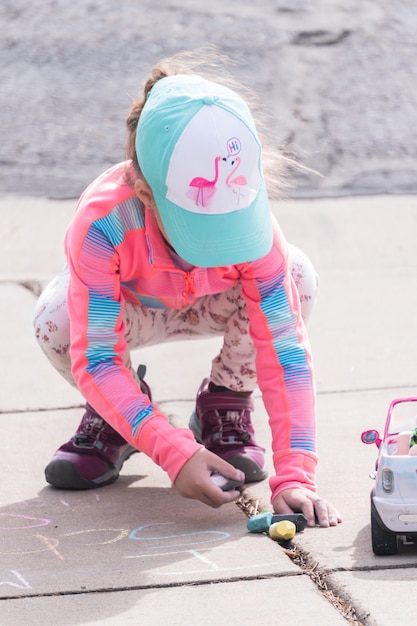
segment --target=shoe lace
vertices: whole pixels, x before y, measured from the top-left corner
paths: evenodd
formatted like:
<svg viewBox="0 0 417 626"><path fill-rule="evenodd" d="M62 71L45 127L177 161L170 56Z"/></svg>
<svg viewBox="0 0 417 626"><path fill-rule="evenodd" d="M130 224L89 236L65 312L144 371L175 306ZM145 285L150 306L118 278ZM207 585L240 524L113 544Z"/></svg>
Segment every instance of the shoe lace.
<svg viewBox="0 0 417 626"><path fill-rule="evenodd" d="M73 444L78 447L91 448L100 440L107 439L116 431L109 425L96 413L88 407L81 423L78 432L72 437Z"/></svg>
<svg viewBox="0 0 417 626"><path fill-rule="evenodd" d="M217 418L217 422L213 429L218 439L223 443L232 443L238 441L238 442L247 443L251 440L251 434L248 429L247 414L245 410L238 411L236 410L220 411L216 410L215 413Z"/></svg>
<svg viewBox="0 0 417 626"><path fill-rule="evenodd" d="M103 447L100 441L109 441L117 446L126 441L87 403L85 413L77 432L73 435L72 440L73 445L81 448L85 448L89 449L95 447L100 449ZM151 391L144 379L146 372L146 365L140 364L137 370L138 377L139 377L142 390L145 393L151 398Z"/></svg>

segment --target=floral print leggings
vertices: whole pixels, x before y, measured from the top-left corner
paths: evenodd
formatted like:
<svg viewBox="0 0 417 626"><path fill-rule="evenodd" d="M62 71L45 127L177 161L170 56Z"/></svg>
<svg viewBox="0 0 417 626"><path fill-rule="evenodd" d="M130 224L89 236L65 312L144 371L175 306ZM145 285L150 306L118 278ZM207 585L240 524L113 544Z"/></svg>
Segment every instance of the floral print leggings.
<svg viewBox="0 0 417 626"><path fill-rule="evenodd" d="M223 344L219 354L213 359L210 378L215 384L224 386L235 391L251 391L256 387L255 350L248 331L249 324L245 302L242 296L240 283L225 292L201 297L194 303L179 310L150 308L126 302L124 312L125 336L128 348L124 357L125 363L137 377L131 365L130 350L168 341L218 336L223 336ZM72 375L69 349L70 343L70 326L67 304L67 293L69 281L69 271L67 267L51 281L40 296L36 305L34 323L36 337L40 346L53 366L71 385L76 385ZM299 293L303 320L307 321L314 307L318 285L318 278L309 258L296 247L289 245L290 269Z"/></svg>

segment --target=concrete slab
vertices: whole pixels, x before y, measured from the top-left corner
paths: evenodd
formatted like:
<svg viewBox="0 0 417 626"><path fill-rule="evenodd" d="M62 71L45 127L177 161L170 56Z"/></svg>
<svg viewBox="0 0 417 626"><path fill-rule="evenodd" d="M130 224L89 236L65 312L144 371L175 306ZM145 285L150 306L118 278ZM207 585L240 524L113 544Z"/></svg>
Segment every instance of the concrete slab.
<svg viewBox="0 0 417 626"><path fill-rule="evenodd" d="M299 574L299 570L277 545L260 536L247 533L244 514L233 504L218 510L207 510L205 506L194 501L185 503L174 489L150 486L146 480L146 471L140 475L126 475L115 485L99 492L78 493L58 492L46 487L35 497L0 508L1 542L1 567L0 596L4 598L60 593L65 594L105 590L153 587L253 577Z"/></svg>
<svg viewBox="0 0 417 626"><path fill-rule="evenodd" d="M329 577L329 581L340 589L345 591L366 618L366 626L391 626L400 622L402 626L414 626L416 622L415 609L413 601L417 576L417 568L413 567L408 569L393 566L379 569L372 569L364 571L340 572Z"/></svg>
<svg viewBox="0 0 417 626"><path fill-rule="evenodd" d="M126 626L140 623L148 626L196 624L200 626L210 626L214 623L238 626L245 624L262 624L269 626L279 623L300 626L306 622L328 626L343 626L347 622L320 594L308 578L304 576L281 577L244 581L231 581L214 584L199 584L169 588L138 589L71 596L28 598L8 601L0 618L1 626L20 626L26 619L44 626L68 626L78 624L99 624L103 626ZM302 598L302 602L288 602L288 598Z"/></svg>
<svg viewBox="0 0 417 626"><path fill-rule="evenodd" d="M136 455L125 464L122 477L115 484L104 489L82 492L55 490L46 485L42 471L57 446L68 438L79 419L75 410L26 413L9 415L5 428L7 445L4 452L4 465L11 480L5 482L0 508L0 546L1 564L0 597L35 596L54 593L78 593L84 591L180 584L261 576L290 575L298 574L299 570L277 544L246 531L246 515L233 503L219 510L213 510L195 501L183 500L171 486L168 477L143 454ZM33 437L27 437L24 433L34 433ZM42 444L39 448L33 440Z"/></svg>
<svg viewBox="0 0 417 626"><path fill-rule="evenodd" d="M416 292L412 287L417 277L417 266L414 255L414 241L417 224L416 200L415 196L389 196L365 197L290 202L274 205L274 211L281 224L288 240L302 249L310 256L321 279L317 308L309 323L309 334L313 346L318 390L350 390L414 385L413 369L408 366L414 359L415 345L412 339L417 335Z"/></svg>
<svg viewBox="0 0 417 626"><path fill-rule="evenodd" d="M41 281L49 281L62 267L65 261L63 242L66 228L74 212L76 200L64 201L45 200L44 198L22 197L10 195L0 197L0 213L2 217L2 231L3 235L0 253L0 281L6 281L12 279L17 282L34 280Z"/></svg>

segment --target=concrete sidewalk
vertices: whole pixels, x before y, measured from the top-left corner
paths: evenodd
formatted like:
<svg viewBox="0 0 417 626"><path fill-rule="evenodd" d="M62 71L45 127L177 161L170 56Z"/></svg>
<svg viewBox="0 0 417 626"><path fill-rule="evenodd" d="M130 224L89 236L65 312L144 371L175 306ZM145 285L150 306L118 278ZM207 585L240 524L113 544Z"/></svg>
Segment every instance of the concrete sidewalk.
<svg viewBox="0 0 417 626"><path fill-rule="evenodd" d="M3 238L0 253L0 324L3 369L0 396L3 472L0 498L0 625L19 626L31 623L44 626L158 624L239 625L247 624L334 625L352 623L383 626L415 624L414 592L417 575L417 548L408 545L395 557L375 557L371 550L369 496L372 484L367 475L373 468L377 450L360 444L360 433L369 426L382 430L388 405L394 397L416 394L414 358L417 333L415 311L417 307L415 237L417 230L416 198L412 196L385 196L285 202L274 207L288 240L307 251L321 277L320 299L309 329L314 352L318 392L319 492L338 506L345 521L338 528L308 529L297 535L289 552L268 538L246 532L246 515L234 504L215 511L195 501L184 500L171 488L167 476L142 454L135 455L122 469L122 476L114 485L92 492L63 492L47 487L42 471L56 448L71 435L80 418L82 397L55 374L33 338L32 315L37 293L63 265L62 239L76 203L7 196L0 198ZM134 357L148 365L148 379L156 399L175 424L186 426L197 388L219 346L214 340L146 348ZM255 423L258 440L270 450L270 434L264 409L258 393ZM263 507L269 503L268 481L245 490L245 496Z"/></svg>

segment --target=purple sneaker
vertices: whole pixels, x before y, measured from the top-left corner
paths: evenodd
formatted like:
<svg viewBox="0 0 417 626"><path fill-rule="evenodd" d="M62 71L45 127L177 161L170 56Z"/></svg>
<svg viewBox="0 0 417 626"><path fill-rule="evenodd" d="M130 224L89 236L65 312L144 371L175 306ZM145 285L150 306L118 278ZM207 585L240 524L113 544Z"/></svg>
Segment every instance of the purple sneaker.
<svg viewBox="0 0 417 626"><path fill-rule="evenodd" d="M197 440L209 450L228 462L236 468L244 472L246 483L257 482L263 480L267 477L265 462L265 449L257 445L254 439L254 432L251 420L251 413L254 407L251 393L236 392L229 390L216 391L209 379L204 379L198 391L195 410L190 419L189 426Z"/></svg>
<svg viewBox="0 0 417 626"><path fill-rule="evenodd" d="M118 477L123 464L130 456L139 451L132 446L106 422L102 419L92 407L87 403L85 412L77 431L70 440L62 445L55 453L52 459L45 469L45 476L48 483L57 488L72 490L80 490L96 488L113 483ZM137 370L141 381L141 390L151 398L150 388L142 379L146 370L143 365Z"/></svg>

